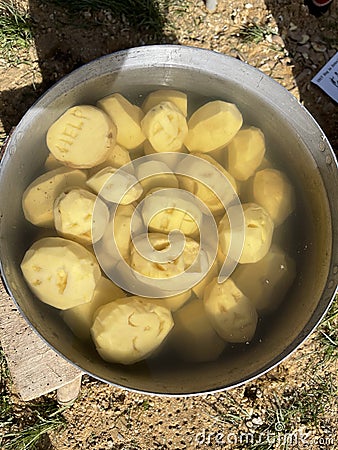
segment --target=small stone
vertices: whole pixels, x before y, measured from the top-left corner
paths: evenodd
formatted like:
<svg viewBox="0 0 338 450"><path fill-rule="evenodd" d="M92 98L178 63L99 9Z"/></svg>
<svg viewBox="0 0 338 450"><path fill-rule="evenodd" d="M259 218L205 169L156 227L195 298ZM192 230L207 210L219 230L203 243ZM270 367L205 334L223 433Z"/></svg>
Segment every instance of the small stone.
<svg viewBox="0 0 338 450"><path fill-rule="evenodd" d="M301 39L302 35L299 31L295 31L290 29L288 33L289 38L296 42L299 42Z"/></svg>
<svg viewBox="0 0 338 450"><path fill-rule="evenodd" d="M292 22L290 22L289 29L290 31L294 31L297 30L298 27Z"/></svg>
<svg viewBox="0 0 338 450"><path fill-rule="evenodd" d="M309 35L305 34L302 34L301 39L297 42L301 45L306 44L309 40L310 39Z"/></svg>
<svg viewBox="0 0 338 450"><path fill-rule="evenodd" d="M263 425L264 422L263 422L262 418L258 416L259 417L255 417L252 419L252 423L257 426Z"/></svg>
<svg viewBox="0 0 338 450"><path fill-rule="evenodd" d="M253 4L249 3L247 3L243 6L247 9L249 9L253 8Z"/></svg>
<svg viewBox="0 0 338 450"><path fill-rule="evenodd" d="M317 52L324 53L327 49L325 45L323 44L321 44L317 42L312 42L312 48Z"/></svg>
<svg viewBox="0 0 338 450"><path fill-rule="evenodd" d="M87 19L91 18L92 15L91 14L89 11L85 11L83 14L83 16Z"/></svg>
<svg viewBox="0 0 338 450"><path fill-rule="evenodd" d="M277 35L272 35L272 43L281 47L284 47L285 45L283 40L281 36Z"/></svg>

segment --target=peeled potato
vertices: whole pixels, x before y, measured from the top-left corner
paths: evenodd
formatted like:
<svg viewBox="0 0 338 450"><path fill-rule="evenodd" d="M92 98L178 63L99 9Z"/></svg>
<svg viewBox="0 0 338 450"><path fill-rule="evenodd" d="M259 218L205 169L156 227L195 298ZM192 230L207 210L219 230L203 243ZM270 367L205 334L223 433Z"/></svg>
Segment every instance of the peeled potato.
<svg viewBox="0 0 338 450"><path fill-rule="evenodd" d="M107 225L109 218L109 212L107 207L102 200L92 193L86 190L77 188L60 194L55 201L54 206L54 222L57 232L62 236L76 241L85 245L91 244L101 239Z"/></svg>
<svg viewBox="0 0 338 450"><path fill-rule="evenodd" d="M160 90L154 91L149 94L144 101L142 105L142 108L145 114L146 113L155 106L162 102L170 102L176 105L176 106L182 113L186 118L187 114L187 95L180 91L169 89L162 89Z"/></svg>
<svg viewBox="0 0 338 450"><path fill-rule="evenodd" d="M89 170L89 175L91 176L98 172L103 168L110 167L119 168L131 162L130 153L124 148L117 144L116 144L110 152L106 160L102 163L96 166Z"/></svg>
<svg viewBox="0 0 338 450"><path fill-rule="evenodd" d="M262 162L265 154L265 140L264 135L260 129L255 127L249 127L239 131L231 141L228 146L228 172L237 180L244 181L251 177Z"/></svg>
<svg viewBox="0 0 338 450"><path fill-rule="evenodd" d="M150 231L154 232L167 233L173 230L179 230L186 235L190 236L198 233L202 220L202 214L199 208L191 202L178 196L176 197L171 197L165 189L147 195L143 202L142 209L142 216L145 224L148 225Z"/></svg>
<svg viewBox="0 0 338 450"><path fill-rule="evenodd" d="M97 106L105 111L113 121L117 128L116 142L127 149L132 150L140 146L145 140L145 136L142 131L141 126L141 121L144 115L141 109L137 106L132 104L118 92L102 99L97 102Z"/></svg>
<svg viewBox="0 0 338 450"><path fill-rule="evenodd" d="M181 358L187 361L198 362L204 362L216 360L224 349L226 344L223 339L218 336L206 315L202 301L198 299L195 299L185 305L174 314L175 327L173 331L173 342L175 347Z"/></svg>
<svg viewBox="0 0 338 450"><path fill-rule="evenodd" d="M279 171L274 169L269 168L257 172L253 181L253 198L255 202L263 206L267 210L275 224L276 227L285 221L286 218L292 213L295 208L295 197L294 190L286 175Z"/></svg>
<svg viewBox="0 0 338 450"><path fill-rule="evenodd" d="M209 209L213 214L217 215L223 212L224 208L222 203L214 192L217 190L221 194L223 202L226 204L233 200L234 196L233 190L237 192L236 180L219 164L213 158L208 155L197 153L193 153L193 155L210 163L206 166L199 163L198 159L191 160L189 157L178 164L177 169L177 173L184 173L193 174L193 177L189 176L183 176L179 175L179 179L180 187L196 195ZM224 177L229 181L233 189L229 188L229 184L225 181ZM202 180L207 181L207 185L197 180Z"/></svg>
<svg viewBox="0 0 338 450"><path fill-rule="evenodd" d="M241 264L254 263L263 258L268 252L271 244L274 227L273 221L265 209L258 205L253 203L242 204L244 219L244 231L245 233L243 249L239 261ZM218 227L220 248L223 254L227 255L229 249L231 234L230 224L227 213L220 222ZM235 238L237 230L233 230L234 236Z"/></svg>
<svg viewBox="0 0 338 450"><path fill-rule="evenodd" d="M209 102L198 109L193 113L188 122L189 133L183 142L190 152L210 152L227 145L240 129L243 122L242 116L236 105L218 100Z"/></svg>
<svg viewBox="0 0 338 450"><path fill-rule="evenodd" d="M140 297L135 296L127 298L118 299L99 308L96 314L94 322L91 330L91 334L97 350L100 355L105 361L109 362L125 364L132 364L148 357L160 346L172 328L174 324L171 313L168 309L148 302L143 301Z"/></svg>
<svg viewBox="0 0 338 450"><path fill-rule="evenodd" d="M232 275L232 278L238 287L245 295L249 296L258 311L271 311L277 308L295 279L296 272L294 261L279 247L273 245L265 257L258 262L254 264L241 265L237 267L235 271Z"/></svg>
<svg viewBox="0 0 338 450"><path fill-rule="evenodd" d="M146 140L143 145L144 155L148 155L155 154L157 153L152 146L148 140ZM188 153L187 149L183 146L182 146L180 150L177 152L175 153ZM172 169L171 165L170 163L170 166Z"/></svg>
<svg viewBox="0 0 338 450"><path fill-rule="evenodd" d="M61 316L68 326L77 337L83 340L89 340L91 336L90 333L90 329L93 323L93 318L95 313L98 308L110 302L115 299L124 297L127 295L122 290L111 281L102 276L98 282L94 292L93 297L90 302L76 306L72 308L61 311Z"/></svg>
<svg viewBox="0 0 338 450"><path fill-rule="evenodd" d="M174 312L181 308L191 297L192 293L190 289L189 290L173 296L164 298L143 298L147 301L154 304L154 305L166 307L168 309L172 312Z"/></svg>
<svg viewBox="0 0 338 450"><path fill-rule="evenodd" d="M47 304L60 309L68 309L84 303L90 302L97 284L101 276L101 271L93 254L81 245L75 242L61 238L55 237L50 238L44 238L34 243L26 253L21 263L21 267L24 277L32 291L41 301Z"/></svg>
<svg viewBox="0 0 338 450"><path fill-rule="evenodd" d="M120 205L117 209L114 219L112 217L107 226L102 239L102 244L104 251L108 253L112 261L117 259L113 238L121 255L127 262L130 257L131 229L131 219L136 209L131 205ZM137 211L135 218L136 220L133 232L136 233L141 229L142 224L142 220Z"/></svg>
<svg viewBox="0 0 338 450"><path fill-rule="evenodd" d="M95 192L101 196L104 200L125 205L129 204L137 200L142 195L143 191L142 187L134 176L129 173L125 172L121 169L117 169L109 166L101 170L88 179L86 184Z"/></svg>
<svg viewBox="0 0 338 450"><path fill-rule="evenodd" d="M188 131L188 129L185 116L182 113L172 102L162 102L149 110L141 122L142 129L149 141L151 145L156 152L173 152L180 151Z"/></svg>
<svg viewBox="0 0 338 450"><path fill-rule="evenodd" d="M206 287L211 281L213 279L218 275L219 268L218 266L218 262L217 258L216 258L206 275L199 283L192 287L193 292L199 299L203 299L204 292Z"/></svg>
<svg viewBox="0 0 338 450"><path fill-rule="evenodd" d="M58 119L52 124L47 133L47 146L53 155L64 164L74 168L89 168L98 165L104 161L115 144L116 132L116 127L107 114L98 108L88 105L82 105L70 108Z"/></svg>
<svg viewBox="0 0 338 450"><path fill-rule="evenodd" d="M84 187L87 177L84 171L61 167L48 172L47 172L36 179L27 187L23 194L22 203L23 211L26 219L35 225L43 227L52 228L54 225L54 220L53 209L55 199L66 189L72 186Z"/></svg>
<svg viewBox="0 0 338 450"><path fill-rule="evenodd" d="M57 160L53 154L49 152L44 164L44 167L46 171L50 171L64 166L59 160Z"/></svg>
<svg viewBox="0 0 338 450"><path fill-rule="evenodd" d="M147 161L140 164L135 168L136 175L145 193L154 188L160 187L175 188L179 188L179 183L177 178L171 170L164 162L158 161Z"/></svg>
<svg viewBox="0 0 338 450"><path fill-rule="evenodd" d="M207 316L218 335L228 342L233 343L244 343L250 341L253 337L256 329L258 317L256 310L251 300L242 293L230 278L219 284L216 278L206 287L203 300L205 309Z"/></svg>
<svg viewBox="0 0 338 450"><path fill-rule="evenodd" d="M182 273L192 264L198 255L199 251L199 244L190 238L186 238L185 246L183 252L175 260L174 258L168 262L160 263L149 260L139 254L133 244L131 247L131 267L137 272L145 276L156 279L161 278L168 278L173 277ZM156 251L160 252L168 249L169 245L168 236L160 233L149 233L148 236L151 244Z"/></svg>

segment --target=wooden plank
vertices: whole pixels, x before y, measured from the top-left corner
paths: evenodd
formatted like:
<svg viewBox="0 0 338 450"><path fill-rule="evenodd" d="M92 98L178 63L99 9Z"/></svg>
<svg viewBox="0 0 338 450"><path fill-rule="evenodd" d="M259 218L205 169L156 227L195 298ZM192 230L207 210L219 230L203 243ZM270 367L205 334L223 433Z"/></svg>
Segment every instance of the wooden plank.
<svg viewBox="0 0 338 450"><path fill-rule="evenodd" d="M74 380L69 383L66 384L57 390L57 400L59 404L64 406L68 406L74 403L78 396L80 391L82 378L82 374L79 374Z"/></svg>
<svg viewBox="0 0 338 450"><path fill-rule="evenodd" d="M73 390L68 395L74 395L74 386L79 383L79 378L82 372L61 357L50 348L47 345L29 325L25 319L20 314L11 298L7 293L1 281L0 282L0 342L6 357L9 369L13 380L14 388L23 400L28 401L46 394L74 381Z"/></svg>

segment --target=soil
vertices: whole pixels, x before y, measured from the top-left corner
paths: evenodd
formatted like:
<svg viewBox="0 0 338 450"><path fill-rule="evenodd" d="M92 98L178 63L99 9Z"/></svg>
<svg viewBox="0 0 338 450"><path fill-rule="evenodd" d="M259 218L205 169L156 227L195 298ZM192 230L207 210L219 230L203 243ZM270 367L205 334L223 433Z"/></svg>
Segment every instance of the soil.
<svg viewBox="0 0 338 450"><path fill-rule="evenodd" d="M180 11L180 2L174 2L167 12L171 25L167 25L156 36L148 30L136 29L128 25L128 18L118 19L107 11L90 12L86 11L73 17L53 4L36 0L18 2L29 10L34 20L34 42L28 53L24 53L25 64L10 66L4 60L0 60L0 134L8 134L32 103L53 83L77 67L100 56L125 48L156 43L174 43L205 48L233 56L258 68L284 86L307 108L320 125L334 148L338 149L338 105L311 82L312 78L337 51L337 0L333 2L329 11L318 18L312 15L302 0L251 0L245 3L238 0L219 1L216 11L210 13L201 0L190 2L187 11ZM323 351L316 333L288 360L257 380L225 393L186 398L153 397L130 392L104 384L89 377L84 377L81 395L75 404L63 413L68 423L63 432L50 432L42 448L65 449L191 449L196 448L233 449L237 448L282 449L284 444L272 438L293 433L298 436L296 444L287 448L328 449L338 448L335 432L338 428L336 403L330 400L318 423L297 419L288 426L286 420L273 421L280 400L285 413L292 411L297 393L317 388L319 379L332 380L333 385L337 386L337 362L323 364ZM265 32L261 42L246 42L239 36L241 27L248 24L259 24ZM268 432L272 432L271 443L260 444L256 435L256 446L240 445L239 437L241 432L259 434L262 429L265 441ZM26 409L13 392L14 402Z"/></svg>

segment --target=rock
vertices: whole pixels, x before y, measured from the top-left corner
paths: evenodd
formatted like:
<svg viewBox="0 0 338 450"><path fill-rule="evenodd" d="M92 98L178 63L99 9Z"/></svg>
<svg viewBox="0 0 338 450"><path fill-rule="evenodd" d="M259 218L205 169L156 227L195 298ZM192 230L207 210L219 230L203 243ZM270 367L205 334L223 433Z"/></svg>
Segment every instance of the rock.
<svg viewBox="0 0 338 450"><path fill-rule="evenodd" d="M281 36L277 35L272 35L272 38L271 39L273 44L274 44L278 46L283 47L285 46L284 41Z"/></svg>
<svg viewBox="0 0 338 450"><path fill-rule="evenodd" d="M297 42L302 45L307 43L308 42L310 38L309 35L305 34L302 34L301 39Z"/></svg>
<svg viewBox="0 0 338 450"><path fill-rule="evenodd" d="M312 42L311 45L312 43L312 48L317 52L324 53L327 49L325 45L317 42Z"/></svg>
<svg viewBox="0 0 338 450"><path fill-rule="evenodd" d="M288 34L289 38L296 42L300 42L298 41L300 40L302 35L299 31L295 31L290 28L288 32Z"/></svg>

